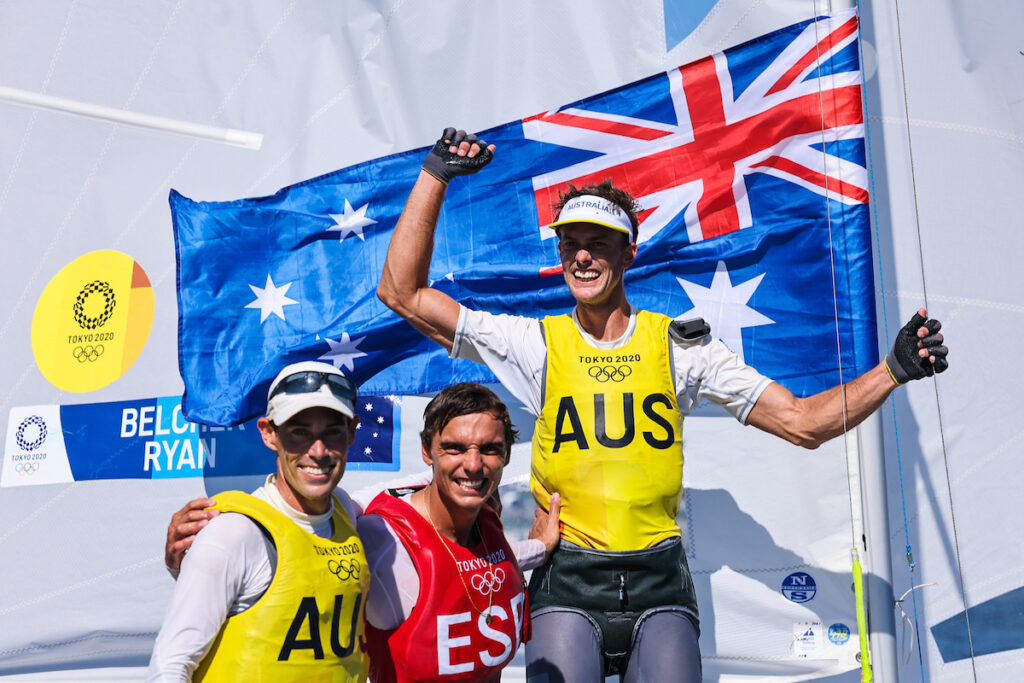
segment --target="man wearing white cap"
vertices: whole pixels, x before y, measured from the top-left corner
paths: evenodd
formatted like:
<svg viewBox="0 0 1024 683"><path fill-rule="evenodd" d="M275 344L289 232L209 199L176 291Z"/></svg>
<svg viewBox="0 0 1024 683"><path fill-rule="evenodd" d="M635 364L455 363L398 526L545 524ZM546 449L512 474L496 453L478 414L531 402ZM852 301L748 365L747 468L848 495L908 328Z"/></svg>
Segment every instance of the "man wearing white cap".
<svg viewBox="0 0 1024 683"><path fill-rule="evenodd" d="M147 676L149 681L224 680L295 680L364 681L369 667L364 648L364 610L370 575L362 544L353 525L357 510L339 485L359 418L354 413L357 388L332 365L307 361L285 367L269 387L267 414L256 422L265 445L276 453L277 470L254 493L226 492L217 495L218 514L199 532L184 558L167 615L155 644Z"/></svg>
<svg viewBox="0 0 1024 683"><path fill-rule="evenodd" d="M562 542L544 566L534 571L529 585L534 637L527 646L527 677L532 680L597 680L618 671L624 680L700 681L697 604L676 517L682 492L682 419L704 399L719 404L739 420L811 449L859 424L900 384L947 368L938 321L928 320L923 309L900 331L895 347L883 363L848 384L802 399L747 366L719 340L712 339L703 320L677 322L664 315L634 309L627 300L623 276L637 255L638 206L629 194L607 182L578 189L570 185L554 208L563 276L577 304L571 314L535 319L470 310L427 284L436 222L450 178L477 172L492 159L494 146L449 127L430 151L394 232L378 290L379 299L456 357L485 363L537 419L533 441L530 489L542 509L557 491L561 496Z"/></svg>

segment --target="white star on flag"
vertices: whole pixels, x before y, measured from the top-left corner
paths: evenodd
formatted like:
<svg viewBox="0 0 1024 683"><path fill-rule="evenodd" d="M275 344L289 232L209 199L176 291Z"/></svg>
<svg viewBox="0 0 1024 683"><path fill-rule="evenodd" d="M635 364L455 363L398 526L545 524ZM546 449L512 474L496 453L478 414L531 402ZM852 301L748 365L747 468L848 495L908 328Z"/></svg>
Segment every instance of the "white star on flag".
<svg viewBox="0 0 1024 683"><path fill-rule="evenodd" d="M453 272L448 272L450 273L445 274L444 279L453 282L455 281L454 274ZM439 280L428 280L428 286L431 287Z"/></svg>
<svg viewBox="0 0 1024 683"><path fill-rule="evenodd" d="M354 370L354 359L368 355L358 349L358 344L366 338L362 337L355 340L351 340L348 332L343 332L342 336L337 342L328 338L322 339L329 345L330 350L326 353L317 359L331 363L339 370L344 366L350 371Z"/></svg>
<svg viewBox="0 0 1024 683"><path fill-rule="evenodd" d="M764 277L764 273L734 287L724 262L719 260L710 289L681 278L676 278L695 307L675 318L679 321L701 316L710 325L713 335L719 338L743 360L742 328L771 324L776 322L746 305Z"/></svg>
<svg viewBox="0 0 1024 683"><path fill-rule="evenodd" d="M348 235L355 235L365 242L365 237L362 232L363 228L370 225L378 222L365 216L368 207L368 203L363 205L358 209L353 209L348 199L345 199L344 214L329 214L332 219L336 222L336 225L328 228L328 231L337 231L341 233L339 241L343 241Z"/></svg>
<svg viewBox="0 0 1024 683"><path fill-rule="evenodd" d="M285 283L279 287L275 286L270 274L268 274L264 289L251 284L248 285L257 298L245 306L245 308L256 308L260 309L261 316L260 320L261 324L272 314L276 315L283 320L286 320L283 307L287 305L296 305L300 302L285 296L292 282Z"/></svg>

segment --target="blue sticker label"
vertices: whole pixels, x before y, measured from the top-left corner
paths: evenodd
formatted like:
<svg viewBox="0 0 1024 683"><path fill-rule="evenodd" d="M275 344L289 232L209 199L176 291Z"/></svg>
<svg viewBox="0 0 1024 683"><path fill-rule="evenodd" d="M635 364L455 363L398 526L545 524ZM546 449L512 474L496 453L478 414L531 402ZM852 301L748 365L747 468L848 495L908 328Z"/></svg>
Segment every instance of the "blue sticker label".
<svg viewBox="0 0 1024 683"><path fill-rule="evenodd" d="M841 623L837 623L830 626L827 633L829 641L837 645L842 645L849 641L851 633L849 627Z"/></svg>
<svg viewBox="0 0 1024 683"><path fill-rule="evenodd" d="M254 419L232 428L209 427L188 421L182 414L179 397L160 397L121 402L59 406L60 421L68 459L75 481L104 479L169 478L265 474L274 471L274 453L264 446ZM357 409L361 420L348 456L348 469L398 471L399 465L400 407L393 401L384 397L363 396ZM19 426L16 445L25 450L39 447L47 438L45 422L32 415Z"/></svg>
<svg viewBox="0 0 1024 683"><path fill-rule="evenodd" d="M789 600L796 603L804 603L813 599L816 593L816 584L813 578L808 574L804 572L795 572L786 577L783 581L781 587L782 594Z"/></svg>

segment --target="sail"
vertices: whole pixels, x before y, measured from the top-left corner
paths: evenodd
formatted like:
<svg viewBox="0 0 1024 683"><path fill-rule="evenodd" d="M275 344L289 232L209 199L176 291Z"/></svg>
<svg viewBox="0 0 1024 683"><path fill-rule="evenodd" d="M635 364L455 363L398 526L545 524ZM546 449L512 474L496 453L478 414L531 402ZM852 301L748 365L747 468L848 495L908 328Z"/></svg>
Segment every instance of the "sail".
<svg viewBox="0 0 1024 683"><path fill-rule="evenodd" d="M163 566L162 545L170 515L192 496L259 485L272 457L244 424L228 429L190 424L181 412L176 269L168 190L211 201L264 196L302 180L429 144L449 122L479 131L617 88L814 17L852 9L852 3L645 0L582 7L577 3L302 3L273 0L235 8L215 3L154 4L130 9L111 2L5 3L0 10L0 225L5 241L0 335L7 360L0 368L4 458L0 472L0 674L140 679L173 585ZM870 615L894 646L897 680L1019 680L1022 672L1024 565L1014 503L1021 486L1013 346L1021 326L1021 221L1013 197L1024 180L1024 64L1018 37L1024 10L1004 0L965 9L956 4L866 5L860 14L877 329L877 355L918 305L943 320L953 354L949 373L899 390L879 413L880 437L865 429L808 452L756 431L706 405L686 422L686 495L680 519L700 602L705 679L856 680L860 676L850 554L880 515L889 518L888 537L867 542L887 544L892 566L865 566L875 596L924 585L887 614ZM419 469L417 434L425 397L411 394L375 407L391 430L361 444L342 485L353 491ZM524 535L533 509L525 485L531 417L517 404L512 411L525 443L516 445L503 489L509 533ZM883 510L862 508L869 477L861 477L861 458L884 468ZM43 456L68 465L36 475ZM54 304L70 287L72 297L64 309Z"/></svg>
<svg viewBox="0 0 1024 683"><path fill-rule="evenodd" d="M937 378L926 391L901 391L882 410L895 598L916 586L924 586L904 598L895 636L900 646L900 680L959 681L1012 681L1024 675L1021 587L1024 579L1019 531L1004 522L1015 517L1015 497L1024 479L1018 460L1019 432L1011 405L1019 372L1007 370L997 341L1020 331L1022 310L1014 295L1024 284L1013 255L1024 245L1015 189L1024 175L1024 107L1022 101L1024 58L1017 43L1024 10L1017 2L994 2L970 11L960 4L872 6L863 17L865 52L873 51L876 69L867 82L868 123L873 166L880 346L889 343L898 325L922 302L943 319L956 370ZM917 628L911 652L911 623Z"/></svg>

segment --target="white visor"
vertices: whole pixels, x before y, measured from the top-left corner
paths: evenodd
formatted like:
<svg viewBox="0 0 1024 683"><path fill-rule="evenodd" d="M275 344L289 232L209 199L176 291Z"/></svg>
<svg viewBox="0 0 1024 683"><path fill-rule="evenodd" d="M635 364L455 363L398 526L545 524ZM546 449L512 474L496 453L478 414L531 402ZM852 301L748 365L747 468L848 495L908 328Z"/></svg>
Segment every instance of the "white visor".
<svg viewBox="0 0 1024 683"><path fill-rule="evenodd" d="M619 206L604 198L592 195L582 195L572 199L565 204L555 222L551 223L549 227L554 228L571 223L589 223L599 225L626 234L632 241L633 235L633 228L628 216Z"/></svg>

